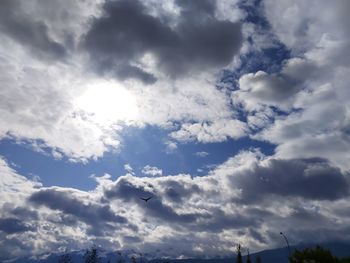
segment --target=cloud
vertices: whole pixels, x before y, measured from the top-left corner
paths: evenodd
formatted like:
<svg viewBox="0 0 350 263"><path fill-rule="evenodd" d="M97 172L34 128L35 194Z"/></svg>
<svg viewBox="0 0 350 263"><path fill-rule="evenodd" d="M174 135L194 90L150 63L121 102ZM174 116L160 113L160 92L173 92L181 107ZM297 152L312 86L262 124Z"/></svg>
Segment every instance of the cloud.
<svg viewBox="0 0 350 263"><path fill-rule="evenodd" d="M267 0L264 4L265 8L266 16L274 31L283 43L285 43L294 53L299 54L314 48L325 34L330 33L337 39L341 38L345 35L349 35L350 31L348 28L349 23L346 19L346 14L345 10L349 7L349 2L342 0L337 1L333 5L326 1L311 1L308 5L313 7L312 12L306 12L306 6L304 2L299 0L294 3L292 7L288 1ZM280 19L282 18L276 14L283 14L284 19ZM295 15L298 15L299 19L295 19Z"/></svg>
<svg viewBox="0 0 350 263"><path fill-rule="evenodd" d="M345 154L347 145L349 144L346 126L348 122L348 111L346 106L340 102L343 98L337 97L337 86L329 85L319 87L313 91L299 94L297 105L304 110L289 115L276 121L272 126L261 132L257 137L266 139L278 145L276 151L278 156L285 158L293 158L304 157L302 158L319 157L329 159L333 164L338 166L345 170L349 168L347 155Z"/></svg>
<svg viewBox="0 0 350 263"><path fill-rule="evenodd" d="M201 152L196 152L195 155L199 157L206 157L210 154L209 153L204 151L199 151Z"/></svg>
<svg viewBox="0 0 350 263"><path fill-rule="evenodd" d="M11 234L23 232L32 230L32 228L25 224L20 220L16 218L0 218L0 231L2 231L8 234Z"/></svg>
<svg viewBox="0 0 350 263"><path fill-rule="evenodd" d="M10 203L14 205L18 205L23 204L23 198L29 194L33 192L33 190L41 186L41 183L35 182L29 180L25 177L20 175L13 169L9 166L2 156L0 156L0 172L2 175L0 179L0 187L1 191L4 195L1 200L0 205L7 204L5 203Z"/></svg>
<svg viewBox="0 0 350 263"><path fill-rule="evenodd" d="M130 164L129 165L128 163L124 165L124 169L129 173L133 174L133 172L134 174L133 169Z"/></svg>
<svg viewBox="0 0 350 263"><path fill-rule="evenodd" d="M205 143L220 142L225 141L229 138L233 138L236 139L245 136L247 131L245 123L241 121L232 119L234 120L221 120L211 123L186 123L182 124L180 129L171 133L171 137L177 140L186 142L187 141L197 141Z"/></svg>
<svg viewBox="0 0 350 263"><path fill-rule="evenodd" d="M158 68L164 73L172 77L178 77L189 72L221 67L227 65L238 51L242 40L240 25L229 21L221 21L216 18L214 13L215 7L212 2L205 1L188 4L181 1L175 1L180 8L180 12L175 25L170 25L163 19L151 15L144 4L138 1L120 1L107 1L103 7L103 15L94 19L91 27L84 40L83 44L89 53L92 61L98 71L115 75L120 79L135 78L142 80L145 84L150 84L157 80L155 76L140 67L142 59L145 55L149 54L154 57Z"/></svg>
<svg viewBox="0 0 350 263"><path fill-rule="evenodd" d="M119 178L117 183L105 191L105 197L109 199L117 198L129 202L135 202L143 211L148 216L162 219L165 222L186 223L195 221L197 216L199 216L194 213L188 213L180 214L175 211L172 207L163 203L156 193L152 192L153 187L150 183L147 187L141 181L140 184L133 184L133 180L128 179L134 179L129 176ZM152 202L147 202L145 206L144 201L140 200L141 197L147 197L153 195Z"/></svg>
<svg viewBox="0 0 350 263"><path fill-rule="evenodd" d="M164 1L160 4L154 0L143 3L137 1L71 2L6 2L6 12L0 19L7 28L0 27L0 76L2 83L0 90L0 138L13 138L75 161L101 157L107 151L119 149L119 132L124 127L113 117L106 123L97 122L96 113L77 108L76 102L87 90L87 85L93 82L103 91L107 81L134 96L139 113L130 125L137 127L158 126L170 134L166 146L174 151L178 142L213 143L246 136L276 144L275 154L267 156L256 150L241 152L199 177L185 174L137 177L125 166L130 173L114 181L107 175L95 178L99 186L89 191L55 187L47 188L22 176L0 158L0 189L2 194L0 216L1 260L23 255L58 251L60 247L85 248L93 242L102 245L107 249L128 248L128 242L137 242L136 249L159 256L201 256L230 255L234 243L241 243L254 250L280 245L279 230L288 231L295 242L321 242L325 240L346 240L349 235L349 139L350 115L348 86L350 73L348 57L350 32L347 17L348 1L311 1L306 4L298 0L291 5L289 1L264 0L262 13L272 28L259 31L259 27L250 27L243 21L237 24L236 9L236 2L220 1ZM233 69L243 65L244 56L276 45L277 41L291 55L279 65L259 71L246 70L232 89L217 88L217 71L230 64ZM160 174L161 169L149 166L145 173ZM139 198L153 196L147 204ZM240 51L243 57L232 59Z"/></svg>
<svg viewBox="0 0 350 263"><path fill-rule="evenodd" d="M269 105L275 105L279 106L283 105L283 101L287 101L290 97L298 92L298 89L292 81L288 81L285 77L279 76L272 74L270 75L262 71L257 72L244 75L239 79L239 83L240 91L236 93L241 98L238 98L242 100L247 103L246 108L252 110L260 103L265 103Z"/></svg>
<svg viewBox="0 0 350 263"><path fill-rule="evenodd" d="M163 173L162 169L160 169L157 167L152 166L148 165L144 166L146 167L143 167L141 172L146 175L157 176L161 176Z"/></svg>
<svg viewBox="0 0 350 263"><path fill-rule="evenodd" d="M176 142L172 141L167 141L164 143L166 147L166 151L167 153L171 153L177 150L178 146L177 146Z"/></svg>
<svg viewBox="0 0 350 263"><path fill-rule="evenodd" d="M196 231L219 233L224 230L245 228L247 227L252 228L258 226L262 222L260 218L254 217L249 216L251 215L243 215L227 213L221 209L217 208L211 210L213 216L208 216L208 218L199 223L195 227L194 225Z"/></svg>
<svg viewBox="0 0 350 263"><path fill-rule="evenodd" d="M243 109L247 117L247 122L254 139L267 141L276 145L276 158L288 159L309 158L321 158L329 160L331 164L345 171L349 169L349 159L346 148L349 144L348 135L349 112L348 101L350 97L346 84L350 70L348 61L344 60L349 51L349 25L343 10L348 7L348 1L337 1L332 5L325 1L310 1L309 5L313 7L312 12L306 12L304 1L295 1L292 6L288 1L265 0L263 4L263 14L271 26L270 33L281 42L291 55L282 62L281 69L276 71L273 64L269 70L253 72L239 77L239 89L233 92L232 96L233 104L238 108Z"/></svg>
<svg viewBox="0 0 350 263"><path fill-rule="evenodd" d="M107 249L126 249L136 242L135 248L154 256L174 256L181 250L184 256L203 255L230 255L233 243L242 243L254 250L278 245L279 241L277 228L293 232L293 240L316 241L323 240L320 231L336 241L350 231L342 227L349 222L347 210L349 199L346 175L323 159L276 159L265 156L257 151L247 151L230 158L201 177L194 177L190 175L164 175L160 177L138 177L131 175L121 176L115 181L109 176L96 177L98 186L91 191L80 191L76 189L57 187L46 188L32 184L13 170L5 168L0 185L1 189L7 189L3 193L0 227L0 235L4 241L1 245L0 249L10 251L2 255L3 259L8 259L18 255L39 254L49 251L58 251L59 247L70 247L75 250L85 248L92 242L103 245ZM27 191L15 190L16 197L12 203L6 201L11 194L10 182L19 178L28 184ZM146 196L154 196L147 204L139 198ZM15 239L12 234L20 235L21 239ZM329 207L329 200L335 205ZM188 232L193 233L189 239Z"/></svg>
<svg viewBox="0 0 350 263"><path fill-rule="evenodd" d="M35 145L48 154L52 153L57 157L64 156L76 161L83 161L92 158L100 157L106 150L118 148L119 142L116 137L116 125L112 128L102 128L100 124L92 121L83 111L75 107L76 98L81 96L80 92L84 93L87 87L87 82L81 80L81 76L77 69L67 65L62 65L58 67L53 66L50 70L46 72L47 64L27 57L27 55L19 56L14 60L8 57L6 47L12 45L8 43L0 48L0 54L5 56L0 60L1 76L3 84L0 90L1 98L1 104L0 108L2 115L0 122L0 138L11 138L21 140L25 143ZM29 62L30 66L24 66ZM72 79L75 74L76 80Z"/></svg>
<svg viewBox="0 0 350 263"><path fill-rule="evenodd" d="M318 159L294 159L288 160L270 159L266 163L256 165L238 175L231 178L231 184L242 190L241 199L243 202L258 201L260 202L262 197L266 196L290 196L301 197L305 199L320 200L336 200L348 196L349 192L349 185L346 178L347 174L342 174L340 169L331 166L327 161Z"/></svg>
<svg viewBox="0 0 350 263"><path fill-rule="evenodd" d="M57 210L61 211L65 214L72 215L76 216L78 219L83 221L95 227L101 223L106 222L111 222L116 223L123 224L127 223L127 219L112 212L110 206L106 205L101 205L90 203L85 204L78 199L71 196L70 192L60 191L57 189L51 188L53 189L44 189L34 193L29 197L29 201L34 203L38 205L43 205L53 210Z"/></svg>
<svg viewBox="0 0 350 263"><path fill-rule="evenodd" d="M85 113L75 108L76 100L86 89L90 77L82 73L82 67L83 59L75 48L77 40L86 27L89 16L98 11L98 4L90 1L80 2L63 1L59 3L52 1L35 1L31 2L13 1L5 1L1 13L0 40L2 44L0 48L0 64L2 85L0 89L0 109L1 113L0 124L0 139L7 138L15 139L28 144L38 145L42 152L55 155L58 159L62 155L73 161L85 161L90 158L99 158L105 151L118 148L119 143L114 132L117 127L106 129L88 119Z"/></svg>
<svg viewBox="0 0 350 263"><path fill-rule="evenodd" d="M1 18L5 26L0 29L0 64L2 84L0 89L1 99L0 139L9 138L37 146L39 152L75 162L101 158L106 151L119 151L121 144L120 131L128 125L138 128L154 125L164 128L171 126L178 122L212 122L218 119L229 119L234 118L230 108L229 98L225 92L217 90L215 86L216 78L215 73L231 61L233 56L237 54L242 39L240 26L234 13L230 19L227 12L225 21L219 18L217 12L223 12L221 3L216 10L214 3L198 3L192 6L175 1L170 9L168 5L123 1L88 1L80 2L62 1L58 3L51 1L44 2L38 1L29 2L7 1L2 10L5 15ZM101 91L113 86L113 90L127 90L133 100L125 100L122 109L112 107L101 117L102 100L118 96L109 93L94 97L94 103L88 103L93 109L79 108L79 100L87 94L92 83ZM114 112L130 112L133 106L138 113L125 123ZM105 71L112 70L114 74L96 75L94 71L99 69ZM117 41L112 37L119 32L126 37L125 41ZM194 22L192 13L198 8L203 11ZM158 32L156 37L144 34L146 25L150 32ZM169 34L176 37L176 41L169 43L167 39ZM207 12L206 5L213 7L216 12ZM135 15L132 22L128 17L128 11ZM219 49L215 46L218 41L224 45ZM145 83L130 81L134 78L140 79ZM98 30L105 23L112 26ZM108 65L110 59L116 68ZM117 14L124 10L123 16ZM136 105L128 105L131 101ZM132 40L133 46L127 40ZM143 33L139 30L142 25ZM238 9L234 3L234 10ZM169 81L169 77L176 78ZM176 146L171 144L172 150ZM121 49L115 48L121 45Z"/></svg>
<svg viewBox="0 0 350 263"><path fill-rule="evenodd" d="M179 203L183 203L187 198L191 198L193 194L194 195L203 193L199 185L189 182L185 182L189 180L179 180L168 178L165 180L160 182L160 188L163 189L164 195L164 196L172 202Z"/></svg>
<svg viewBox="0 0 350 263"><path fill-rule="evenodd" d="M7 35L16 41L29 48L29 51L40 57L47 57L51 59L64 59L67 53L66 49L62 43L57 42L50 37L48 27L44 21L36 20L25 12L23 9L23 5L18 1L4 1L2 4L0 23L0 30Z"/></svg>

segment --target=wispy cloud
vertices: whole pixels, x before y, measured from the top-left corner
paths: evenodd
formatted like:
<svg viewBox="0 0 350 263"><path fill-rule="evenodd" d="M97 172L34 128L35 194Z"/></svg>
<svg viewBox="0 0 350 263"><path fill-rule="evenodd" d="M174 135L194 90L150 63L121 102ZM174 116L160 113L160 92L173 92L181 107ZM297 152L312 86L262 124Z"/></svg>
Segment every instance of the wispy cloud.
<svg viewBox="0 0 350 263"><path fill-rule="evenodd" d="M141 172L146 175L157 176L161 176L163 173L162 169L160 169L160 168L148 165L144 166L146 167L143 167Z"/></svg>
<svg viewBox="0 0 350 263"><path fill-rule="evenodd" d="M206 157L210 154L209 153L204 151L199 151L201 152L196 152L195 155L199 157Z"/></svg>

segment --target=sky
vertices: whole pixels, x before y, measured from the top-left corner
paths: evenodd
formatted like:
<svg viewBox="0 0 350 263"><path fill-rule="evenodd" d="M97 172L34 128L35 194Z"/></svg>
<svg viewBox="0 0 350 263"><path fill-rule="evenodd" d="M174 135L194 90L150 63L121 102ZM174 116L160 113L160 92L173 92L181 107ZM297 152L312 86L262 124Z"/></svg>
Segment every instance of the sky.
<svg viewBox="0 0 350 263"><path fill-rule="evenodd" d="M249 0L245 1L233 0L60 0L2 0L0 13L0 260L85 249L93 244L111 251L132 249L152 257L222 257L232 255L237 244L254 251L284 246L284 242L279 233L283 230L291 243L350 242L350 153L350 59L350 21L348 17L349 0ZM147 203L139 198L153 196Z"/></svg>

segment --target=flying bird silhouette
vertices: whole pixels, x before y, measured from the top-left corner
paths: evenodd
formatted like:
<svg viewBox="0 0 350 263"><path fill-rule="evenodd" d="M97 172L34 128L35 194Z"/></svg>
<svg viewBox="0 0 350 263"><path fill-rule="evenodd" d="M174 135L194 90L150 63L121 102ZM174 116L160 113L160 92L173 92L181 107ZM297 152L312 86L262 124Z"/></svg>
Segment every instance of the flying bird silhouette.
<svg viewBox="0 0 350 263"><path fill-rule="evenodd" d="M149 196L151 197L145 198L140 197L140 199L146 202L148 202L152 197L153 199L153 196Z"/></svg>

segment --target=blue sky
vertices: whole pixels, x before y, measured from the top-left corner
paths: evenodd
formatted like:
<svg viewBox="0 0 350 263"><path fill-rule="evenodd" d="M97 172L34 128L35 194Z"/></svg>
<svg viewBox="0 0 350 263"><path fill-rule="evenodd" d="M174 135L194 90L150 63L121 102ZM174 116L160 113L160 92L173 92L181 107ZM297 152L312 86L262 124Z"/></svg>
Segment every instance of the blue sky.
<svg viewBox="0 0 350 263"><path fill-rule="evenodd" d="M102 175L106 173L111 175L115 178L126 173L124 165L128 164L134 169L136 174L142 176L142 168L149 165L161 168L165 174L175 175L182 173L194 175L205 175L211 167L221 164L230 157L237 154L240 150L248 150L252 147L258 148L267 155L272 155L274 147L270 144L245 138L237 140L231 140L221 143L199 144L200 143L180 144L176 150L172 151L168 151L160 138L166 138L166 134L157 128L148 127L144 129L130 129L123 139L123 146L121 152L109 152L97 160L93 160L87 163L72 163L66 158L58 160L53 158L49 153L45 154L33 150L29 143L24 142L19 144L17 141L7 139L2 141L0 145L1 154L13 168L26 177L32 179L38 176L41 183L45 186L53 186L72 187L84 190L91 190L96 186L96 182L89 177L92 175ZM208 156L197 156L198 152L207 152Z"/></svg>
<svg viewBox="0 0 350 263"><path fill-rule="evenodd" d="M278 0L245 1L235 0L164 0L36 1L13 0L3 2L0 13L0 187L2 194L0 207L0 260L71 250L81 250L94 244L109 250L133 250L146 253L152 257L207 257L232 255L232 248L239 244L252 251L283 246L279 231L287 233L291 243L335 241L350 242L350 233L346 226L350 221L348 210L350 159L349 57L350 29L347 11L350 7L347 0L328 1ZM154 196L147 204L139 197Z"/></svg>

